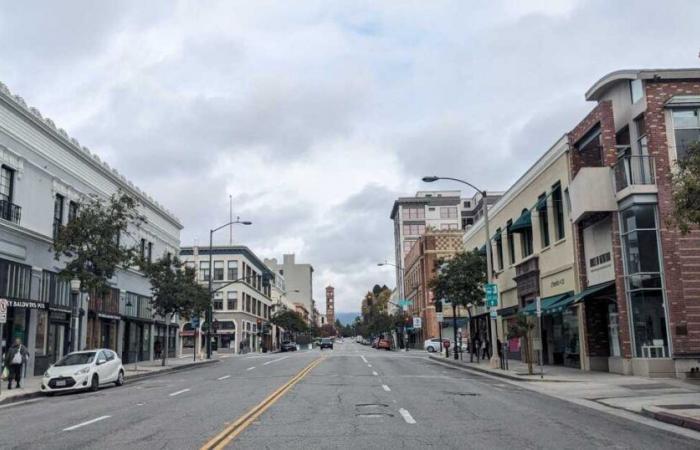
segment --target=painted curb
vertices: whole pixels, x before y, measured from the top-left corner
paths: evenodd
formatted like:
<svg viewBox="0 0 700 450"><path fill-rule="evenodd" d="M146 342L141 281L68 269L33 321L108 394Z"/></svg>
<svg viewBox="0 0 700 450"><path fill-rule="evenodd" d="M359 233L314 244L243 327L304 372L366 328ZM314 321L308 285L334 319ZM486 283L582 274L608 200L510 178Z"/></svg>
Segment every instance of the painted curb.
<svg viewBox="0 0 700 450"><path fill-rule="evenodd" d="M662 422L678 426L696 431L700 431L700 420L679 415L666 411L659 411L657 407L652 410L647 407L642 407L642 414Z"/></svg>

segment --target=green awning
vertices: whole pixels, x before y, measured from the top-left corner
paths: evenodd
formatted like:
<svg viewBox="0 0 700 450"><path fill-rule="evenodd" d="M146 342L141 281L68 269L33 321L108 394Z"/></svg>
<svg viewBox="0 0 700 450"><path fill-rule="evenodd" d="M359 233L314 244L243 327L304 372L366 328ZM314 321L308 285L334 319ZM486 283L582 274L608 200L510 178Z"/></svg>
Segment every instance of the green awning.
<svg viewBox="0 0 700 450"><path fill-rule="evenodd" d="M604 290L615 284L615 281L610 281L602 283L592 286L591 286L579 293L573 296L573 303L578 303L585 300L587 298L599 293Z"/></svg>
<svg viewBox="0 0 700 450"><path fill-rule="evenodd" d="M572 292L567 292L567 293L546 297L541 299L541 309L543 314L547 314L550 313L550 308L554 307L557 303L571 297ZM536 315L536 302L533 301L519 312L526 315Z"/></svg>
<svg viewBox="0 0 700 450"><path fill-rule="evenodd" d="M532 227L531 214L529 210L526 210L510 227L510 232L519 232L523 231Z"/></svg>

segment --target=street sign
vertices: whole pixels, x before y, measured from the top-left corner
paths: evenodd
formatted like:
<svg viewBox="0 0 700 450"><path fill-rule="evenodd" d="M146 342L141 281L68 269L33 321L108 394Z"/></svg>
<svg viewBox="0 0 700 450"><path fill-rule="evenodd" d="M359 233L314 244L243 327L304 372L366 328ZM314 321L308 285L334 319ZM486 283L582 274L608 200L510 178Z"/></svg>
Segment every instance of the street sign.
<svg viewBox="0 0 700 450"><path fill-rule="evenodd" d="M484 288L487 302L487 306L493 307L498 306L498 288L497 284L493 283L487 283Z"/></svg>
<svg viewBox="0 0 700 450"><path fill-rule="evenodd" d="M419 317L413 317L413 328L416 329L421 329L422 327L421 318Z"/></svg>
<svg viewBox="0 0 700 450"><path fill-rule="evenodd" d="M199 317L192 317L191 320L191 324L193 329L197 329L199 326Z"/></svg>
<svg viewBox="0 0 700 450"><path fill-rule="evenodd" d="M412 301L411 300L403 299L398 302L399 306L403 309L407 309L412 303Z"/></svg>
<svg viewBox="0 0 700 450"><path fill-rule="evenodd" d="M541 317L542 312L541 309L541 300L539 296L537 297L536 298L536 313L538 317Z"/></svg>
<svg viewBox="0 0 700 450"><path fill-rule="evenodd" d="M444 320L444 315L441 311L440 313L437 313L437 322L442 323Z"/></svg>
<svg viewBox="0 0 700 450"><path fill-rule="evenodd" d="M8 302L6 299L0 299L0 324L2 324L6 323L7 318L7 314Z"/></svg>
<svg viewBox="0 0 700 450"><path fill-rule="evenodd" d="M493 305L490 309L490 316L492 319L496 319L497 317L497 308L494 306Z"/></svg>

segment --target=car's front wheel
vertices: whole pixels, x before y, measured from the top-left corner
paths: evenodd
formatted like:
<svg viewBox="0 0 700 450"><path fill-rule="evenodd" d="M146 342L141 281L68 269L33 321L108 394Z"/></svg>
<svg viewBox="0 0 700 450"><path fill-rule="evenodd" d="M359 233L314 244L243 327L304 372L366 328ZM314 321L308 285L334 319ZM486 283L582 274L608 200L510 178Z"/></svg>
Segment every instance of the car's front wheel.
<svg viewBox="0 0 700 450"><path fill-rule="evenodd" d="M95 392L98 390L99 386L99 380L97 375L96 374L92 376L90 387L90 391Z"/></svg>
<svg viewBox="0 0 700 450"><path fill-rule="evenodd" d="M115 385L118 386L122 386L124 383L124 373L121 369L115 382Z"/></svg>

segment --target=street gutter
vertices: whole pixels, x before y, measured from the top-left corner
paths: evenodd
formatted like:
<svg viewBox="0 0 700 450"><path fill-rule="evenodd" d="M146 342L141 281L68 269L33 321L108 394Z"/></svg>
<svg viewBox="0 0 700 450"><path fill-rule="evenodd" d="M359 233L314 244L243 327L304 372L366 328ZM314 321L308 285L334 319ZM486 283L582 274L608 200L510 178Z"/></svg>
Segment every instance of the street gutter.
<svg viewBox="0 0 700 450"><path fill-rule="evenodd" d="M513 375L501 370L486 369L467 363L437 356L429 355L428 358L435 362L445 364L463 369L490 375L515 381L526 382L560 382L564 383L573 382L578 382L578 380L565 380L547 377L548 378L530 378Z"/></svg>
<svg viewBox="0 0 700 450"><path fill-rule="evenodd" d="M171 366L161 370L141 373L125 376L125 384L140 380L185 370L193 369L198 367L221 362L217 359L215 360L207 360L195 363L184 364L175 366ZM39 390L39 391L30 392L2 399L0 399L0 405L7 405L24 401L36 398L47 397L44 393Z"/></svg>

